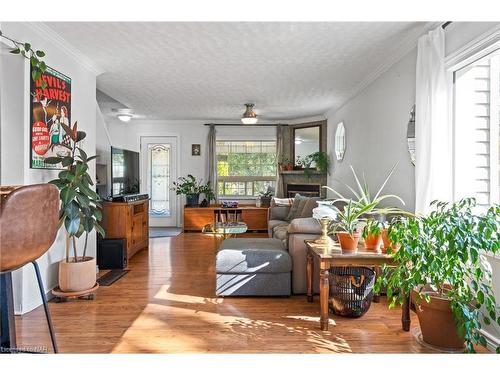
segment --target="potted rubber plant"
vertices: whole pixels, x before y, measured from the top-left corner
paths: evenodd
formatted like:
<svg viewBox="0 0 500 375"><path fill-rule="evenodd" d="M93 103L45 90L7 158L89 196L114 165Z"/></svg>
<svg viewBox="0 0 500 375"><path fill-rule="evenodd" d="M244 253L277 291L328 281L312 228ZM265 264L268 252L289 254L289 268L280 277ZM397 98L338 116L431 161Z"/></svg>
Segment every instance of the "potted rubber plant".
<svg viewBox="0 0 500 375"><path fill-rule="evenodd" d="M387 289L387 294L391 307L403 303L403 295L410 295L415 306L424 342L438 347L473 352L476 344L486 345L486 340L480 331L484 324L489 325L493 320L500 324L498 309L492 287L492 274L483 252L494 255L499 252L500 242L500 206L490 207L485 214L477 214L475 199L467 198L454 203L432 202L432 213L423 217L404 217L391 224L389 235L391 241L400 245L399 249L393 256L398 266L390 271L384 266L376 286L377 290L384 285ZM398 289L403 292L394 296L393 291Z"/></svg>
<svg viewBox="0 0 500 375"><path fill-rule="evenodd" d="M64 226L67 235L66 256L59 264L59 288L64 292L78 292L91 289L96 283L96 258L87 256L88 236L94 229L102 236L106 233L99 223L102 218L102 212L98 194L91 188L94 184L88 172L90 162L98 157L97 155L89 157L80 145L86 136L85 132L77 130L76 121L72 128L64 124L60 124L71 139L71 155L64 157L51 157L44 160L49 164L62 164L66 169L60 172L57 179L49 181L60 189L61 206L60 211L60 226ZM85 236L83 250L79 256L76 242L83 234ZM74 253L70 257L70 246Z"/></svg>

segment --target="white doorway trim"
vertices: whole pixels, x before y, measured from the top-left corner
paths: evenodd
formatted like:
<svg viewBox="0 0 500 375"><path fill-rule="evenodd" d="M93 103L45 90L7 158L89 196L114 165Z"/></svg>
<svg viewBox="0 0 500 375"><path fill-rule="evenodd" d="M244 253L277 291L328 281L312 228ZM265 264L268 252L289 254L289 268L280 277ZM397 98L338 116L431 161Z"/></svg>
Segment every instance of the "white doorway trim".
<svg viewBox="0 0 500 375"><path fill-rule="evenodd" d="M150 138L175 138L176 147L175 148L174 155L175 161L172 170L171 181L176 181L180 170L180 158L181 138L179 134L173 133L164 133L160 134L156 133L139 133L138 136L138 148L140 151L140 159L141 167L145 165L144 158L148 158L147 151L142 149L142 143L143 139ZM180 207L180 197L175 195L175 199L171 199L171 203L175 209L175 216L173 222L176 227L178 227L180 222L180 214L181 216ZM140 185L141 193L150 193L147 191L147 181L143 181L143 172L140 172L141 176Z"/></svg>

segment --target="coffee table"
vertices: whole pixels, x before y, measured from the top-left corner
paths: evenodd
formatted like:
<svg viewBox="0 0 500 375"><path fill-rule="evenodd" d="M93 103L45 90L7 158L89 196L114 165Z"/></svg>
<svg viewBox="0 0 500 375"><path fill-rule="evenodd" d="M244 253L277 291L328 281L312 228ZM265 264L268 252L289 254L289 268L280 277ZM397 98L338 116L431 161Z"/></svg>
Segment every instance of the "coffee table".
<svg viewBox="0 0 500 375"><path fill-rule="evenodd" d="M248 228L247 224L243 222L215 222L217 223L208 224L203 227L202 233L214 234L214 236L221 235L223 239L226 239L246 232Z"/></svg>
<svg viewBox="0 0 500 375"><path fill-rule="evenodd" d="M307 248L307 264L306 268L307 276L307 302L313 302L313 290L314 258L318 259L319 264L320 284L320 326L323 331L328 330L329 316L328 306L329 294L329 271L330 267L345 266L376 267L380 267L384 264L388 266L397 266L392 255L370 251L366 251L362 245L358 245L358 251L354 253L342 253L340 246L336 243L330 247L315 244L313 240L305 240ZM410 309L409 296L405 296L402 311L402 327L404 331L409 331L410 327Z"/></svg>

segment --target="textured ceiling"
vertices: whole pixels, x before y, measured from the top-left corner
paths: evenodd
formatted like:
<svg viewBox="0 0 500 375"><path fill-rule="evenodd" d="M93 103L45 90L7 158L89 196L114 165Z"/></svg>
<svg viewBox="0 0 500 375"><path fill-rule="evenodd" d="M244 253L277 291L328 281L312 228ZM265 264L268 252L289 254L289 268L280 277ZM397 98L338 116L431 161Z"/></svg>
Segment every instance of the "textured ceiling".
<svg viewBox="0 0 500 375"><path fill-rule="evenodd" d="M320 23L123 23L112 22L67 23L45 23L76 48L106 71L97 78L98 89L134 110L141 118L162 119L184 119L229 120L238 119L244 111L244 102L256 103L256 112L262 119L283 120L322 114L346 101L356 88L404 44L413 43L427 24L414 22L400 23L389 22L347 23L338 22Z"/></svg>

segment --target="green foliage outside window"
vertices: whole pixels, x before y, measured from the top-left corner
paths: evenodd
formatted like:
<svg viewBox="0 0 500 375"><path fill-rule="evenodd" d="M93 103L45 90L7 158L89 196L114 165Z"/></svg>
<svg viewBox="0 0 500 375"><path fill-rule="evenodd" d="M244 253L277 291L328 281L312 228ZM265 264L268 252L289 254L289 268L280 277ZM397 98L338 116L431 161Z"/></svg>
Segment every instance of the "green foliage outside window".
<svg viewBox="0 0 500 375"><path fill-rule="evenodd" d="M268 186L273 186L277 171L276 162L276 141L219 141L217 144L217 158L218 188L220 196L257 196L261 190L265 190Z"/></svg>

